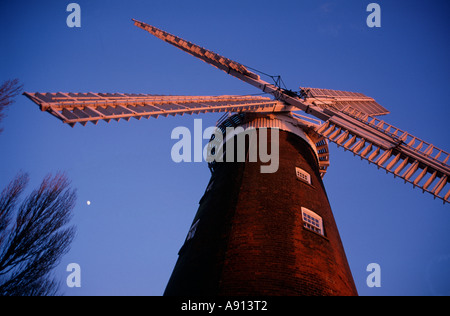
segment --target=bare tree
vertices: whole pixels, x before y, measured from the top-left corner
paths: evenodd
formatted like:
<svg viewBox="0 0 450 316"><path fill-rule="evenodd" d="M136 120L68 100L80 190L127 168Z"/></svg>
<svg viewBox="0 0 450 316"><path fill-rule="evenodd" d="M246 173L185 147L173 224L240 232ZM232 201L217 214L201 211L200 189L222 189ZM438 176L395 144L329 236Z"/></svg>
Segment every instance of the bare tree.
<svg viewBox="0 0 450 316"><path fill-rule="evenodd" d="M52 276L52 270L58 264L61 257L69 250L70 244L74 237L75 231L73 226L66 227L71 218L76 198L76 191L69 188L70 183L65 175L59 174L53 177L49 175L43 180L39 188L35 190L19 205L19 198L28 184L29 178L28 174L21 173L6 187L0 195L0 295L58 295L59 284Z"/></svg>
<svg viewBox="0 0 450 316"><path fill-rule="evenodd" d="M19 81L18 79L14 79L12 80L8 80L4 82L4 83L0 85L0 123L5 116L4 111L7 107L13 103L14 103L14 97L18 95L21 91L23 87L23 85L19 85ZM1 133L3 129L1 127L0 129L0 133Z"/></svg>

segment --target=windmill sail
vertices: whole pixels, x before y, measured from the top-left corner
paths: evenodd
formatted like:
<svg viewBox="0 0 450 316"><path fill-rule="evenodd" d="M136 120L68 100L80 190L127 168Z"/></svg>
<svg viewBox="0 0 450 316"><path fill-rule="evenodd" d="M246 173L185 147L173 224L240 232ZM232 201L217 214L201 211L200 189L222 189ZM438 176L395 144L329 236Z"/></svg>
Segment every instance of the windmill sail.
<svg viewBox="0 0 450 316"><path fill-rule="evenodd" d="M135 25L168 43L216 67L227 72L233 70L241 74L258 80L259 76L247 69L244 65L222 56L195 44L167 32L145 23L132 19L134 21Z"/></svg>
<svg viewBox="0 0 450 316"><path fill-rule="evenodd" d="M398 177L420 188L445 202L450 202L450 166L448 165L450 154L418 138L383 121L355 109L349 108L346 112L334 113L329 119L316 129L317 133L356 155Z"/></svg>
<svg viewBox="0 0 450 316"><path fill-rule="evenodd" d="M327 89L309 88L300 87L301 91L305 98L305 101L318 106L324 109L328 108L332 108L340 111L344 111L349 108L357 110L362 113L374 116L390 114L391 113L372 98L360 93Z"/></svg>
<svg viewBox="0 0 450 316"><path fill-rule="evenodd" d="M266 111L274 111L284 109L284 104L266 97L254 96L170 96L143 94L97 93L33 93L25 92L24 94L40 106L41 110L48 112L69 125L73 126L77 123L85 125L89 122L96 124L100 119L108 122L113 119L117 121L121 119L128 120L133 117L137 119L162 116L206 113L211 112Z"/></svg>

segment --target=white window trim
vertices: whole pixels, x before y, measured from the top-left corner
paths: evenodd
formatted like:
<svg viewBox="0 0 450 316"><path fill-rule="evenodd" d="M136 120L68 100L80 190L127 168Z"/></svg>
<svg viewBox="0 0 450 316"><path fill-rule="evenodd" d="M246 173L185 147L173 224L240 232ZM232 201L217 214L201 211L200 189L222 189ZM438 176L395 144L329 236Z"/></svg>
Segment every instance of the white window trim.
<svg viewBox="0 0 450 316"><path fill-rule="evenodd" d="M324 236L323 221L322 217L320 216L314 212L304 207L301 207L303 224L304 227L323 236Z"/></svg>
<svg viewBox="0 0 450 316"><path fill-rule="evenodd" d="M296 175L299 180L309 184L311 185L311 175L309 173L302 169L298 167L296 167Z"/></svg>

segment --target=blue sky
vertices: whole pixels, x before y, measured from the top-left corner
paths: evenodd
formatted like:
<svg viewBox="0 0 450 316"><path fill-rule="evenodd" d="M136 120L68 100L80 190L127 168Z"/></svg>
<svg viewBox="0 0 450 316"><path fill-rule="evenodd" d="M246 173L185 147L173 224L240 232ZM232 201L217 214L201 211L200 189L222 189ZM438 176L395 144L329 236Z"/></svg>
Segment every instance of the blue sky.
<svg viewBox="0 0 450 316"><path fill-rule="evenodd" d="M305 86L361 92L374 98L391 112L385 119L390 123L446 150L450 150L448 135L449 102L447 97L450 79L449 1L378 1L382 11L382 28L371 29L366 24L368 1L302 1L170 1L96 1L78 0L81 10L81 28L69 28L66 24L68 1L18 1L1 1L0 35L2 39L0 54L0 81L18 77L28 92L115 92L192 95L252 94L258 91L144 32L133 25L131 18L147 22L244 64L274 75L280 74L290 90ZM210 176L206 163L174 163L171 159L171 131L178 126L193 128L193 118L202 118L204 127L214 125L220 114L176 117L93 125L68 127L45 112L21 95L9 110L3 122L4 131L0 136L0 187L4 187L20 170L29 172L32 180L29 188L36 187L48 172L66 171L78 193L78 201L72 222L77 226L77 236L70 250L54 273L62 282L62 290L68 295L161 295L168 280ZM361 295L450 295L450 208L441 202L331 144L331 165L324 181L358 290ZM65 287L66 267L72 261L81 265L82 288ZM368 288L366 266L377 262L381 267L381 288Z"/></svg>

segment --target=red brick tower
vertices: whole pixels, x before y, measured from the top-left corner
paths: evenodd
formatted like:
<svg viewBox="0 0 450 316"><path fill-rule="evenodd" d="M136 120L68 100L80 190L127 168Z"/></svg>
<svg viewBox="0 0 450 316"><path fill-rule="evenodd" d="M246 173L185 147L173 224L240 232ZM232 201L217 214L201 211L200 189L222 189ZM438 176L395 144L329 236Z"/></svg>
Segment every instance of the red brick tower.
<svg viewBox="0 0 450 316"><path fill-rule="evenodd" d="M260 135L260 128L273 127L279 129L279 139L270 139L268 149L275 140L279 145L279 169L273 173L261 173L262 161L250 162L248 154L245 162L226 162L214 164L211 178L185 242L179 252L179 257L164 294L171 295L358 295L354 283L338 231L320 175L317 147L302 127L290 123L288 118L272 117L241 117L241 127L255 127ZM233 117L227 121L233 124ZM239 119L235 115L234 124Z"/></svg>

